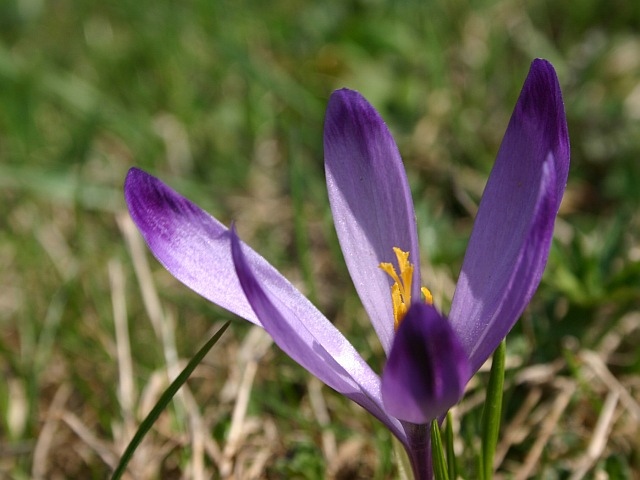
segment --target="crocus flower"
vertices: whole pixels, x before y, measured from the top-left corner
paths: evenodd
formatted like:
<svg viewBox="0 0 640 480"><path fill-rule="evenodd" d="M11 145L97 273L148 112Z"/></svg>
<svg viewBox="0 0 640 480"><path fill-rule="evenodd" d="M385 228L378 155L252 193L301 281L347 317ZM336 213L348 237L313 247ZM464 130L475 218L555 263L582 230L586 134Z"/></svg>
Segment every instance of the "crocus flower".
<svg viewBox="0 0 640 480"><path fill-rule="evenodd" d="M568 135L560 88L552 65L544 60L534 60L508 126L480 204L448 318L433 307L430 293L422 285L415 214L406 175L396 144L379 114L359 93L345 89L333 92L327 109L324 134L325 163L328 192L339 241L354 285L388 358L381 376L373 371L344 336L303 295L260 255L238 239L237 234L158 180L135 167L128 172L124 192L131 215L156 258L179 280L212 302L265 329L284 352L332 388L359 404L382 422L405 445L416 480L432 478L428 423L442 415L461 398L466 384L512 328L538 286L548 256L554 223L567 180L569 161Z"/></svg>

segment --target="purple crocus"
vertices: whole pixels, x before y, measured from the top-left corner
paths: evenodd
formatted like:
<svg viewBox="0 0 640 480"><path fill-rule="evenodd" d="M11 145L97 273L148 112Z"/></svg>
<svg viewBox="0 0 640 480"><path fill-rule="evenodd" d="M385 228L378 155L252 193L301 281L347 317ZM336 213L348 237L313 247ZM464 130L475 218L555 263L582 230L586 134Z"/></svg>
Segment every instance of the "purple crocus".
<svg viewBox="0 0 640 480"><path fill-rule="evenodd" d="M134 167L129 172L124 186L128 209L154 255L176 278L212 302L266 329L280 348L324 383L362 406L384 424L405 446L416 479L431 479L429 423L442 415L461 398L466 384L512 328L538 286L548 256L554 224L566 183L569 164L568 134L560 88L553 67L545 60L534 60L520 95L482 198L461 271L448 319L433 306L430 294L422 285L415 214L406 175L396 144L379 114L359 93L344 89L332 93L327 110L324 135L325 163L328 192L338 237L352 280L388 357L382 375L375 373L343 335L291 283L231 230L157 179Z"/></svg>

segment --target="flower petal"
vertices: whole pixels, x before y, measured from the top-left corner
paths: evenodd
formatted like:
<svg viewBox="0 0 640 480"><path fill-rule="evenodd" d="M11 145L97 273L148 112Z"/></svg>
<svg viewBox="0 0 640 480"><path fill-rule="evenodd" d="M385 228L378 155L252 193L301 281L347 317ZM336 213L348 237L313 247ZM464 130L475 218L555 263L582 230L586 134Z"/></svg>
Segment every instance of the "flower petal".
<svg viewBox="0 0 640 480"><path fill-rule="evenodd" d="M399 327L382 378L382 394L385 407L389 413L402 420L417 424L424 424L442 415L460 399L470 375L470 367L463 348L447 320L439 314L433 306L419 303L412 305Z"/></svg>
<svg viewBox="0 0 640 480"><path fill-rule="evenodd" d="M187 286L212 302L258 325L262 325L247 300L237 278L231 256L231 246L227 228L213 217L154 177L139 169L131 168L125 181L125 198L131 215L155 257L179 280ZM246 255L261 283L272 292L290 303L296 303L305 297L259 254L247 247Z"/></svg>
<svg viewBox="0 0 640 480"><path fill-rule="evenodd" d="M246 256L249 247L242 246L233 229L230 234L232 249L232 257L239 280L249 302L265 329L281 349L302 366L329 386L359 404L385 424L406 445L406 436L397 419L391 417L384 411L380 391L380 378L371 369L345 337L305 298L294 304L285 304L280 296L269 291L255 275L252 267Z"/></svg>
<svg viewBox="0 0 640 480"><path fill-rule="evenodd" d="M389 277L377 267L382 262L395 263L394 246L410 253L409 260L415 265L412 294L419 299L420 278L419 273L419 253L414 209L405 171L396 145L386 125L374 108L357 92L344 89L334 92L330 99L325 119L324 136L325 166L329 198L338 236L349 271L358 293L386 352L390 350L394 334Z"/></svg>
<svg viewBox="0 0 640 480"><path fill-rule="evenodd" d="M569 143L562 97L555 72L551 64L543 60L534 60L515 108L483 195L461 271L450 314L450 320L469 357L473 372L477 371L513 326L536 290L546 263L552 238L554 222L566 184L569 164Z"/></svg>

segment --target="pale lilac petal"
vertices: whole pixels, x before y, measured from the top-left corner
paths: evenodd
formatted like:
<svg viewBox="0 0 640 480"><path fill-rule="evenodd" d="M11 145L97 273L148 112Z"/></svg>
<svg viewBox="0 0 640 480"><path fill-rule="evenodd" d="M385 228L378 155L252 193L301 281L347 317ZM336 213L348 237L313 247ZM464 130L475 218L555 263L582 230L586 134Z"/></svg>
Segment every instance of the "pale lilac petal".
<svg viewBox="0 0 640 480"><path fill-rule="evenodd" d="M125 198L131 215L153 254L177 279L196 292L216 304L256 324L261 325L238 282L232 260L230 240L225 226L191 202L180 195L156 178L137 168L131 168L125 182ZM247 246L246 255L261 283L272 292L281 296L287 304L300 302L305 297L262 257Z"/></svg>
<svg viewBox="0 0 640 480"><path fill-rule="evenodd" d="M547 61L535 60L532 65L512 117L484 192L466 254L451 309L450 320L469 357L474 372L479 368L511 329L530 300L538 285L547 260L555 219L566 183L569 164L569 147L565 116L560 89L553 67Z"/></svg>
<svg viewBox="0 0 640 480"><path fill-rule="evenodd" d="M344 89L332 93L327 110L324 131L325 166L329 198L338 236L351 277L385 351L389 352L393 338L393 320L390 296L390 278L377 267L382 262L396 263L393 246L410 253L409 260L415 265L413 291L414 298L419 298L419 254L415 214L405 171L396 145L386 125L374 108L357 92Z"/></svg>
<svg viewBox="0 0 640 480"><path fill-rule="evenodd" d="M427 423L439 417L458 402L470 377L470 366L463 348L446 318L442 317L434 307L423 303L412 305L399 327L382 377L382 392L385 409L392 415L404 421L419 424Z"/></svg>
<svg viewBox="0 0 640 480"><path fill-rule="evenodd" d="M265 329L281 349L302 366L329 386L359 404L385 424L405 444L406 436L398 420L389 416L384 410L380 390L380 378L371 369L345 337L317 310L304 298L298 303L288 306L279 295L268 290L254 274L254 267L246 256L248 252L248 247L242 246L234 231L231 231L232 255L239 281L253 309Z"/></svg>

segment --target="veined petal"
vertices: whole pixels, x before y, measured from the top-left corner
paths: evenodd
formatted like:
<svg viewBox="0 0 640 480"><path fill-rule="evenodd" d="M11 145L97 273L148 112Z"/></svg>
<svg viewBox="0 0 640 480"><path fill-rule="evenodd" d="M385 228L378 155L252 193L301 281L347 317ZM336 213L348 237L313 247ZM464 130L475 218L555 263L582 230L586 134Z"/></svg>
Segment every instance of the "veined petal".
<svg viewBox="0 0 640 480"><path fill-rule="evenodd" d="M181 282L210 301L256 324L261 325L249 303L238 281L231 256L231 247L227 228L213 217L154 177L139 169L131 168L125 181L125 199L133 219L155 257ZM306 298L259 254L247 247L246 252L247 259L262 284L288 304L295 304Z"/></svg>
<svg viewBox="0 0 640 480"><path fill-rule="evenodd" d="M232 257L239 280L249 302L265 329L281 349L302 366L329 386L362 406L381 421L406 445L406 435L397 419L391 417L384 411L380 390L380 378L371 369L345 337L306 299L292 305L285 304L279 296L269 291L255 275L246 255L248 247L242 246L233 229L230 233L232 249Z"/></svg>
<svg viewBox="0 0 640 480"><path fill-rule="evenodd" d="M566 184L569 164L569 145L564 109L558 80L551 64L543 60L534 60L515 108L483 195L461 271L450 314L450 320L469 357L473 372L477 371L513 326L530 300L538 285L548 257L555 219Z"/></svg>
<svg viewBox="0 0 640 480"><path fill-rule="evenodd" d="M347 266L358 293L386 352L390 351L394 333L389 277L377 267L382 262L395 263L393 246L410 253L409 259L415 266L412 289L413 298L420 298L419 254L415 214L405 171L396 145L387 127L375 109L357 92L344 89L332 93L326 113L324 132L325 168L330 203L338 236Z"/></svg>
<svg viewBox="0 0 640 480"><path fill-rule="evenodd" d="M399 419L416 424L424 424L442 415L460 399L470 375L470 366L463 348L446 318L442 317L433 306L421 303L417 303L412 305L399 327L382 377L382 394L385 407L388 412Z"/></svg>

